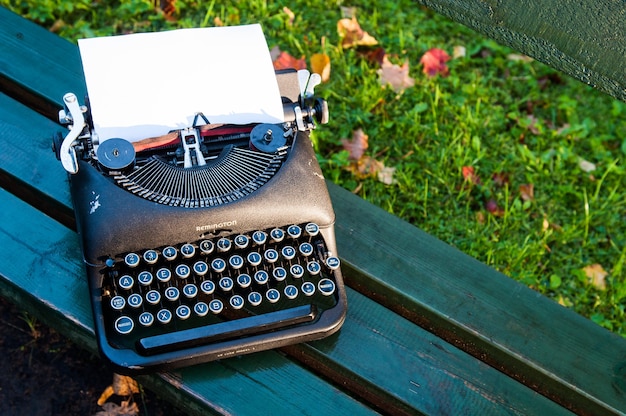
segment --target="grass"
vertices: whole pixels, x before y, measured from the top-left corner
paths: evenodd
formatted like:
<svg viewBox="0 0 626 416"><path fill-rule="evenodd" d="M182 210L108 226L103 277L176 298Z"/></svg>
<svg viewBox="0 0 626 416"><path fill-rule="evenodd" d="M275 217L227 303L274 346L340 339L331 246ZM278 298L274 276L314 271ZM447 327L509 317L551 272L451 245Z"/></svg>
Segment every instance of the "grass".
<svg viewBox="0 0 626 416"><path fill-rule="evenodd" d="M313 133L324 174L335 182L577 312L626 337L624 310L626 303L626 172L623 162L626 151L626 105L534 61L511 59L512 51L407 0L336 2L294 0L281 5L259 0L211 2L177 1L177 10L170 19L155 10L152 2L141 0L101 1L0 0L2 4L75 42L76 38L181 27L213 26L217 20L226 25L261 22L269 44L298 57L323 52L330 57L332 68L330 80L316 90L330 102L331 122ZM361 27L376 38L394 63L409 62L415 86L398 93L379 85L378 66L353 49L342 49L336 26L344 6L353 7ZM360 127L369 137L368 155L394 169L394 184L384 184L374 176L363 177L346 169L351 163L341 141ZM419 59L431 47L451 52L455 46L465 46L466 56L449 61L450 76L426 77L421 71ZM286 4L295 15L293 22L283 8ZM466 175L470 166L475 175Z"/></svg>

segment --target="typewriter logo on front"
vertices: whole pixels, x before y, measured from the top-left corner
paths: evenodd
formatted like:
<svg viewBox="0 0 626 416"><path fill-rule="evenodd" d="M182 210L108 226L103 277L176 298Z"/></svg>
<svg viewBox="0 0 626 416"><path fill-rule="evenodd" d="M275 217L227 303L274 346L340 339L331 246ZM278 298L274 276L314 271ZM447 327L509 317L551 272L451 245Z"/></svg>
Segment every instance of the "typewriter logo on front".
<svg viewBox="0 0 626 416"><path fill-rule="evenodd" d="M228 227L232 227L237 225L237 221L235 220L231 220L233 221L227 221L213 224L198 226L196 226L196 231L201 232L212 231Z"/></svg>

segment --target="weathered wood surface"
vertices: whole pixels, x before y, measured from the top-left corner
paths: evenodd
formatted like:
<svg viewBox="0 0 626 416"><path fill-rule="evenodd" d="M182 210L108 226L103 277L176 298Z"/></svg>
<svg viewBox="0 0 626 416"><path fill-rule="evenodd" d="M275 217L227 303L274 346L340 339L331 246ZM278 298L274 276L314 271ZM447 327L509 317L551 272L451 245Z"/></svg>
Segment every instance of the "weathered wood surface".
<svg viewBox="0 0 626 416"><path fill-rule="evenodd" d="M626 3L622 0L462 0L416 0L420 3L501 43L517 50L621 100L626 102Z"/></svg>
<svg viewBox="0 0 626 416"><path fill-rule="evenodd" d="M337 213L338 242L349 286L350 313L345 328L333 338L284 350L303 364L304 368L288 359L279 365L270 351L271 370L262 365L236 373L262 378L258 383L269 389L276 379L293 380L295 376L316 379L309 369L322 374L349 391L348 395L332 388L318 393L343 396L341 404L357 414L362 408L349 398L352 394L378 410L404 412L478 414L498 412L530 414L557 414L565 410L532 391L536 390L571 409L585 414L626 413L624 373L626 366L626 342L413 227L337 187L329 185ZM10 95L27 87L26 106L0 95L0 186L28 201L31 207L6 194L0 203L12 208L1 220L2 247L31 247L27 257L6 257L0 261L4 295L38 306L41 314L65 302L68 310L49 317L60 316L58 325L71 334L73 327L78 341L90 343L90 318L83 303L87 300L69 291L63 299L48 299L35 277L59 266L45 262L39 247L44 243L36 230L55 224L54 241L62 241L73 271L65 278L85 287L73 232L49 219L46 214L70 226L72 222L65 173L49 151L49 135L58 127L31 109L51 117L64 92L83 88L82 75L66 77L64 73L77 74L77 50L72 45L0 8L0 20L8 23L0 28L0 75L3 85L22 86L5 89ZM181 376L168 374L146 379L147 385L158 385L176 401L184 403L191 397L218 413L232 405L225 396L220 403L213 395L211 373L224 374L208 365L182 371ZM34 61L63 61L41 79L26 70ZM63 78L67 83L56 98L60 86L49 83L49 78ZM9 220L19 213L26 216L22 223ZM84 307L81 323L72 317ZM271 371L289 367L285 376ZM525 384L528 388L499 372L496 368ZM38 37L47 46L45 50L38 48ZM19 258L20 262L7 262L6 258ZM295 395L288 390L287 401ZM10 55L19 52L19 61ZM252 360L246 357L231 362ZM16 61L23 70L15 70ZM423 331L416 323L432 332Z"/></svg>

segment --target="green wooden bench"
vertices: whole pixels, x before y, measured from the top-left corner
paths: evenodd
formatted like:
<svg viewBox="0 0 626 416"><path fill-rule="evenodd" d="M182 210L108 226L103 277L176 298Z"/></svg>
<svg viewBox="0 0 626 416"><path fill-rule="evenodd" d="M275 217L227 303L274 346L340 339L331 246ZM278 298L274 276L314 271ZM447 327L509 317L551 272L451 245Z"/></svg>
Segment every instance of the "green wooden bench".
<svg viewBox="0 0 626 416"><path fill-rule="evenodd" d="M141 383L188 412L202 414L429 414L477 415L494 414L626 414L626 341L331 183L328 184L337 214L337 241L348 287L349 312L342 330L324 340L138 378ZM51 134L60 127L55 123L62 95L71 90L81 97L85 90L77 47L0 7L0 229L0 293L85 348L96 351L86 282L74 225L66 174L50 149Z"/></svg>

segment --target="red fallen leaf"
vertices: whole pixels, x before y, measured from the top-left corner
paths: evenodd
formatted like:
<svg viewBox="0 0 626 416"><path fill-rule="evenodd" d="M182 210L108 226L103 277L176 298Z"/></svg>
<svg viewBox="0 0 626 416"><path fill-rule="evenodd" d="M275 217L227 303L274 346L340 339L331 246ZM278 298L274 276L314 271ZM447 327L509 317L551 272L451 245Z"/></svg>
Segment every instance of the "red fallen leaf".
<svg viewBox="0 0 626 416"><path fill-rule="evenodd" d="M283 69L294 69L298 70L302 69L306 69L306 62L304 58L298 59L287 53L288 52L281 51L273 62L274 69L278 70Z"/></svg>
<svg viewBox="0 0 626 416"><path fill-rule="evenodd" d="M493 199L490 199L486 201L484 205L485 209L493 215L496 216L500 216L504 215L504 211L498 206L497 202Z"/></svg>
<svg viewBox="0 0 626 416"><path fill-rule="evenodd" d="M349 152L349 159L354 160L359 160L363 155L365 151L368 147L368 135L360 128L353 132L352 140L342 139L342 144L343 148Z"/></svg>
<svg viewBox="0 0 626 416"><path fill-rule="evenodd" d="M523 184L519 186L520 197L521 197L523 201L530 201L534 200L534 185L532 184Z"/></svg>
<svg viewBox="0 0 626 416"><path fill-rule="evenodd" d="M481 182L480 178L479 177L475 172L474 167L470 166L463 166L462 169L462 174L465 180L473 184L480 184Z"/></svg>
<svg viewBox="0 0 626 416"><path fill-rule="evenodd" d="M377 40L366 32L361 29L360 25L354 16L351 18L346 18L340 19L337 23L337 30L339 35L342 39L342 47L347 48L357 46L372 46L378 44Z"/></svg>
<svg viewBox="0 0 626 416"><path fill-rule="evenodd" d="M449 73L449 69L445 63L451 58L444 50L436 48L432 48L425 53L420 60L420 63L424 65L423 71L425 74L432 77L433 76L440 75L446 77Z"/></svg>
<svg viewBox="0 0 626 416"><path fill-rule="evenodd" d="M364 57L367 61L378 66L382 66L384 61L386 58L386 53L384 47L377 47L376 49L370 50L360 52L360 55Z"/></svg>
<svg viewBox="0 0 626 416"><path fill-rule="evenodd" d="M384 86L389 85L397 92L401 92L406 88L414 86L415 80L409 76L409 65L407 60L401 67L390 62L388 58L384 57L381 68L377 71L380 77L380 83Z"/></svg>

